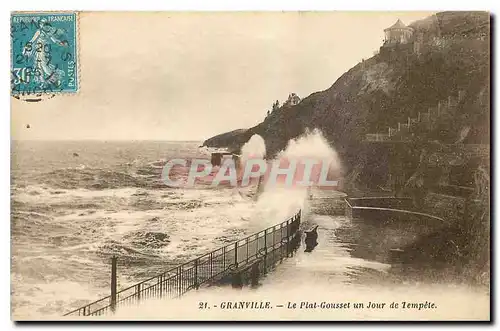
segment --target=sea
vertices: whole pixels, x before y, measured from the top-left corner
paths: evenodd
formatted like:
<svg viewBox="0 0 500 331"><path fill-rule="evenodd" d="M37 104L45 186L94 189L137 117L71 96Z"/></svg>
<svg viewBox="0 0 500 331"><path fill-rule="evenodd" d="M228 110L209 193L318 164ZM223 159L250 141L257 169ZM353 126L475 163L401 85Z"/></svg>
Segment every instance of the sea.
<svg viewBox="0 0 500 331"><path fill-rule="evenodd" d="M232 298L283 301L283 292L298 302L310 296L320 300L407 300L419 296L420 300L441 300L440 304L452 306L454 301L464 298L470 304L462 309L446 309L445 312L464 315L474 308L473 316L483 316L489 301L488 291L477 291L466 286L449 283L419 285L423 280L411 281L393 276L391 263L383 257L387 250L384 244L408 233L408 229L385 229L354 225L344 217L315 212L307 191L269 190L256 197L256 187L236 188L230 186L182 188L167 186L162 179L163 165L172 158L210 158L210 151L199 147L200 141L13 141L11 149L11 307L13 319L60 319L63 314L109 294L111 256L118 256L118 289L129 286L233 241L278 223L302 209L305 222L319 225L319 246L310 254L301 251L293 258L287 260L262 280L262 286L255 291L209 288L187 294L180 302L145 302L142 309L120 310L114 318L163 319L244 319L249 317L243 312L226 312L214 310L200 314L197 307L201 300L228 300ZM317 319L412 318L411 312L402 314L390 310L381 315L369 310L340 315L328 315L325 311L285 310L282 319L306 319L317 315ZM316 134L302 141L294 142L289 150L310 152L316 150L316 154L333 155ZM262 150L262 138L251 146L244 146L243 150ZM260 311L258 318L275 319L276 313ZM450 317L440 311L442 318Z"/></svg>

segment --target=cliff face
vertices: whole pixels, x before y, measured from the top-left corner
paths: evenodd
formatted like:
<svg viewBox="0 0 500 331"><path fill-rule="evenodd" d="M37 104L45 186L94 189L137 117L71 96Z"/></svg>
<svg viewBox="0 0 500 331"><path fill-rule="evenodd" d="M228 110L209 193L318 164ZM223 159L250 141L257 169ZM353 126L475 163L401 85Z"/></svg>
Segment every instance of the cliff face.
<svg viewBox="0 0 500 331"><path fill-rule="evenodd" d="M407 121L408 117L415 117L451 96L459 101L452 119L445 117L438 119L434 129L425 134L424 140L452 143L461 140L467 143L489 143L489 57L490 41L489 14L482 12L444 12L412 24L415 42L399 48L382 48L379 54L357 65L344 74L327 90L311 94L295 106L283 107L275 110L261 123L247 130L237 130L210 138L203 144L212 147L240 147L254 134L260 134L264 139L269 157L285 148L289 140L299 136L309 129L319 128L338 152L347 168L351 167L357 162L366 134L380 132L387 133L388 127L397 127L398 123Z"/></svg>

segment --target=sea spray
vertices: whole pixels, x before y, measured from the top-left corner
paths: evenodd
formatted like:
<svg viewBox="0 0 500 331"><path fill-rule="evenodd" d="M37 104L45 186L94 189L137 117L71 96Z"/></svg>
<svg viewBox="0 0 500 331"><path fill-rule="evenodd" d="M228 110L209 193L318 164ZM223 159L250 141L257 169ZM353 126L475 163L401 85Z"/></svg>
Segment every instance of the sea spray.
<svg viewBox="0 0 500 331"><path fill-rule="evenodd" d="M330 169L333 171L339 171L341 168L341 163L337 153L329 144L319 129L315 129L311 131L306 130L306 133L298 137L299 138L289 140L288 144L284 151L279 153L277 159L283 158L306 159L315 159L328 160L330 163Z"/></svg>
<svg viewBox="0 0 500 331"><path fill-rule="evenodd" d="M269 162L282 168L286 167L292 162L296 162L296 168L292 185L280 179L278 174L276 181L265 181L265 185L262 192L259 196L256 205L256 213L254 220L261 226L271 226L285 220L295 214L297 210L301 209L304 216L309 212L308 197L310 197L310 186L300 184L303 180L305 164L309 160L317 160L319 167L311 169L311 178L313 177L321 177L321 169L327 169L327 176L331 178L336 178L340 173L341 167L341 163L336 152L327 142L320 130L316 129L312 131L308 131L303 135L295 139L289 141L286 148L278 154L276 158ZM335 188L333 185L330 189ZM318 183L317 178L315 183Z"/></svg>
<svg viewBox="0 0 500 331"><path fill-rule="evenodd" d="M264 162L264 158L266 154L266 147L264 139L258 134L254 134L241 148L241 154L239 158L238 172L237 176L241 179L240 186L257 185L257 191L255 197L257 197L261 190L260 188L261 184L261 173L259 173L260 168L257 164L250 166L249 165L250 169L246 169L246 166L250 164L249 161L252 160L253 162L258 161L262 161L262 165ZM245 172L248 174L248 170L253 173L253 175L246 175Z"/></svg>
<svg viewBox="0 0 500 331"><path fill-rule="evenodd" d="M240 160L242 164L251 158L257 158L264 159L266 152L266 147L264 139L258 134L254 134L241 148L241 153Z"/></svg>

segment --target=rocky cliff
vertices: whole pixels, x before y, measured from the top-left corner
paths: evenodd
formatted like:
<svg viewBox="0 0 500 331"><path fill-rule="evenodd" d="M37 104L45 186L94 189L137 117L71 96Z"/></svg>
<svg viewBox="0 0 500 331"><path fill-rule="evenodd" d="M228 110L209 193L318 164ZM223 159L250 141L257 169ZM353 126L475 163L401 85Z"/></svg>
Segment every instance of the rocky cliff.
<svg viewBox="0 0 500 331"><path fill-rule="evenodd" d="M488 12L442 12L410 25L414 30L413 41L400 47L382 47L377 55L356 65L344 74L327 90L311 94L296 105L275 109L261 124L246 130L237 130L210 138L203 144L212 147L240 147L254 134L259 134L265 139L268 157L285 148L289 140L298 137L308 129L319 128L341 157L348 172L355 165L363 148L363 143L367 133L386 132L388 127L397 127L398 122L405 122L408 117L415 117L451 96L460 100L454 112L438 119L432 130L422 134L421 139L449 144L459 140L466 143L489 143L489 117L490 29Z"/></svg>
<svg viewBox="0 0 500 331"><path fill-rule="evenodd" d="M289 140L298 137L308 129L319 128L341 157L344 172L342 190L352 196L364 196L385 194L409 196L419 210L444 217L449 225L446 229L421 238L416 243L404 248L406 260L417 263L421 257L426 266L435 259L436 264L452 268L454 277L461 275L471 279L481 275L477 281L489 285L490 218L489 213L490 182L489 161L490 121L490 33L489 14L482 12L443 12L409 25L414 29L413 38L409 44L383 45L378 54L358 64L344 74L327 90L311 94L296 105L277 108L261 123L247 130L240 130L216 136L203 143L209 146L238 148L256 133L264 137L268 158L285 148ZM394 129L397 136L391 135Z"/></svg>

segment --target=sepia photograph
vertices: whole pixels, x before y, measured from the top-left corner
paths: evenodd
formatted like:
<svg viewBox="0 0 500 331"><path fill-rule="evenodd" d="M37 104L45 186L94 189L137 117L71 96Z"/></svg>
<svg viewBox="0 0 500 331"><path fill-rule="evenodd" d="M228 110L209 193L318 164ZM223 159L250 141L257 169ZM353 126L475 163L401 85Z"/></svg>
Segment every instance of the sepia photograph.
<svg viewBox="0 0 500 331"><path fill-rule="evenodd" d="M10 312L12 321L491 321L491 236L490 232L491 152L491 13L480 11L63 11L15 11L10 13Z"/></svg>

